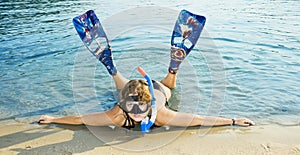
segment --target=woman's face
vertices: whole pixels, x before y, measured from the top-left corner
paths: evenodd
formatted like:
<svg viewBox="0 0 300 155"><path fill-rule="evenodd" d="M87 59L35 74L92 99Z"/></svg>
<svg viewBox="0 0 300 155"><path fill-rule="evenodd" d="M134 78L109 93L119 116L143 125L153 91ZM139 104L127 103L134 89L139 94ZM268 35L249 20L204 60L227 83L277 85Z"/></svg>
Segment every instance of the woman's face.
<svg viewBox="0 0 300 155"><path fill-rule="evenodd" d="M128 82L122 90L120 94L120 105L122 109L128 113L129 117L133 119L136 122L140 122L147 117L147 116L151 110L151 105L150 100L151 102L151 96L146 82L139 80L133 80Z"/></svg>
<svg viewBox="0 0 300 155"><path fill-rule="evenodd" d="M145 102L141 101L128 101L124 104L126 105L126 110L127 108L130 112L136 105L136 109L137 108L142 112L144 113L133 113L129 112L129 117L131 117L134 121L139 122L140 122L146 117L147 117L148 114L150 110L149 106L150 105ZM129 96L133 97L137 95L137 93L135 94L129 94Z"/></svg>

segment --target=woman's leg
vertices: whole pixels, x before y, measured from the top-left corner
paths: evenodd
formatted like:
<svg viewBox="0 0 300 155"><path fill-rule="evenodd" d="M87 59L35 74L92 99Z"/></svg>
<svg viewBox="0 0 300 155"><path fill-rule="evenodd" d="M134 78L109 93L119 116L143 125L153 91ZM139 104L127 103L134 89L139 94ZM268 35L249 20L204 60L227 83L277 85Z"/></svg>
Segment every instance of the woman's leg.
<svg viewBox="0 0 300 155"><path fill-rule="evenodd" d="M177 72L176 74L168 73L165 78L160 81L160 82L166 86L171 89L176 87Z"/></svg>
<svg viewBox="0 0 300 155"><path fill-rule="evenodd" d="M111 48L106 48L108 49L103 50L100 55L99 60L106 68L114 80L116 87L118 90L122 89L129 80L122 76L120 72L118 71L117 70L113 62L112 56L112 52Z"/></svg>
<svg viewBox="0 0 300 155"><path fill-rule="evenodd" d="M114 78L115 85L117 90L121 90L126 84L129 80L121 75L122 74L118 72L114 75L112 75L113 80Z"/></svg>

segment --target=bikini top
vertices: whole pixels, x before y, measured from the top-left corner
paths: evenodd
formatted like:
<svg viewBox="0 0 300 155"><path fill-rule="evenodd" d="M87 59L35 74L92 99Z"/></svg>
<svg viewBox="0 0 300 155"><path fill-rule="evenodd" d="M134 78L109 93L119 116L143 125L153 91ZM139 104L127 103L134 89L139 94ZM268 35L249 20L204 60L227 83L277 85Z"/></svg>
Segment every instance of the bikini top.
<svg viewBox="0 0 300 155"><path fill-rule="evenodd" d="M123 125L121 126L128 129L131 129L135 127L135 123L133 119L129 117L131 116L128 115L128 112L125 111L120 107L123 111L123 114L124 112L126 119L125 117L125 121ZM166 101L165 105L168 105L167 98L166 94L164 90L159 83L153 80L152 79L153 87L154 89L158 90L163 93L166 99ZM151 118L151 112L149 112L148 117Z"/></svg>

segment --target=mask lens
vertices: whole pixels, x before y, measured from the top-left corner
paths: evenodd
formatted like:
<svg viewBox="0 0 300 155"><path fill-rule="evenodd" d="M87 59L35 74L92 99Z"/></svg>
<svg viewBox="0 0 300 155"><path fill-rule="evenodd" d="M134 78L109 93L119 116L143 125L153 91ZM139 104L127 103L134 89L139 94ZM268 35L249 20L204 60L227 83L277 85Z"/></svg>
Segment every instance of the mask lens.
<svg viewBox="0 0 300 155"><path fill-rule="evenodd" d="M131 113L137 113L137 111L141 112L142 113L147 111L148 109L148 104L144 102L143 102L127 101L125 105L128 112L129 111Z"/></svg>
<svg viewBox="0 0 300 155"><path fill-rule="evenodd" d="M132 110L135 104L136 106L138 104L138 102L132 101L127 101L125 105L127 110L129 111L133 111Z"/></svg>
<svg viewBox="0 0 300 155"><path fill-rule="evenodd" d="M142 102L138 104L138 106L141 111L145 111L148 110L148 104L144 102Z"/></svg>

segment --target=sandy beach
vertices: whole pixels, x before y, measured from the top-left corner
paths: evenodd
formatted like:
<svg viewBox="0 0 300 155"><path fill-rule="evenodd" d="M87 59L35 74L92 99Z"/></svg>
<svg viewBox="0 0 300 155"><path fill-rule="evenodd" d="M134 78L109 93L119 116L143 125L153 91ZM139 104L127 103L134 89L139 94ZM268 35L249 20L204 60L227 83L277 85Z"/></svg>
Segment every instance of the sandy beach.
<svg viewBox="0 0 300 155"><path fill-rule="evenodd" d="M152 155L163 154L183 155L202 154L215 155L222 154L250 154L283 155L287 154L300 155L300 126L259 125L246 128L242 127L229 126L209 128L201 128L197 127L187 128L170 127L169 129L164 127L155 129L148 134L143 135L138 131L128 131L122 128L100 127L73 126L71 125L41 125L34 123L25 123L21 121L9 120L0 123L0 154L6 155L23 154L39 154L76 154L83 155L106 154L117 155L122 154L126 155L133 154L148 154Z"/></svg>

